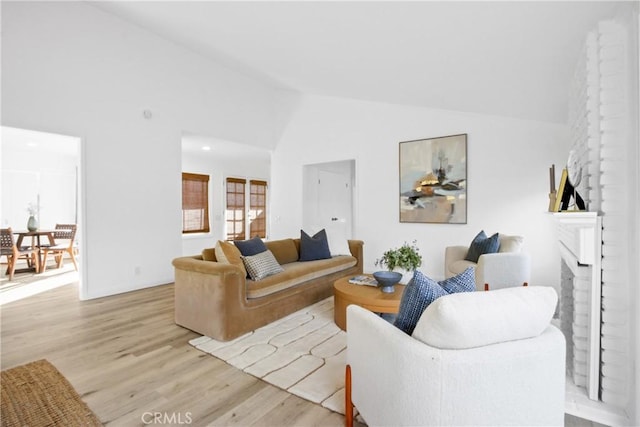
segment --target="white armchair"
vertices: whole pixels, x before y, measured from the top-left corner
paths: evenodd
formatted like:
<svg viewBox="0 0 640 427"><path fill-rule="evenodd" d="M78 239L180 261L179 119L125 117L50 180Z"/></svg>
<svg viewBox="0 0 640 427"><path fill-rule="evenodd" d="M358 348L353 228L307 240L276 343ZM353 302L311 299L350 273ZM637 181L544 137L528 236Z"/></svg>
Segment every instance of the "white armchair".
<svg viewBox="0 0 640 427"><path fill-rule="evenodd" d="M462 272L469 267L475 268L476 289L484 291L486 283L493 290L514 286L521 286L530 282L531 268L531 262L528 254L521 252L523 238L519 236L500 235L501 243L499 252L480 256L477 263L465 260L469 246L450 246L445 248L445 278L452 277Z"/></svg>
<svg viewBox="0 0 640 427"><path fill-rule="evenodd" d="M407 334L368 310L351 304L347 309L347 363L345 383L346 425L353 425L353 404L369 426L484 425L563 425L565 393L565 340L561 332L549 323L558 300L553 288L529 286L486 292L459 293L440 297L425 310L412 336Z"/></svg>

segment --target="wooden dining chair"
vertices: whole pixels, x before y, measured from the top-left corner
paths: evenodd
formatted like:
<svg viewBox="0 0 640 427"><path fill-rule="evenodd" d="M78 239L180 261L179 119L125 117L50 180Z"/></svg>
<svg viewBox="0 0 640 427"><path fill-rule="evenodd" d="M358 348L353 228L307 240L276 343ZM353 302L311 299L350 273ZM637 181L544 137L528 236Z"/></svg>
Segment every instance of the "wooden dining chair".
<svg viewBox="0 0 640 427"><path fill-rule="evenodd" d="M42 272L46 271L47 261L47 257L49 253L53 253L58 269L62 266L64 253L70 254L69 255L77 272L78 269L77 262L75 257L77 249L75 245L75 237L77 228L76 224L56 224L55 230L53 234L55 243L54 245L46 246L42 246L41 249L43 252L43 265ZM65 242L60 243L61 239Z"/></svg>
<svg viewBox="0 0 640 427"><path fill-rule="evenodd" d="M2 228L0 235L0 256L6 256L8 265L7 269L7 273L9 276L9 280L13 280L14 273L17 260L22 258L26 259L29 266L35 264L37 272L39 269L37 253L38 249L29 247L18 247L11 228Z"/></svg>

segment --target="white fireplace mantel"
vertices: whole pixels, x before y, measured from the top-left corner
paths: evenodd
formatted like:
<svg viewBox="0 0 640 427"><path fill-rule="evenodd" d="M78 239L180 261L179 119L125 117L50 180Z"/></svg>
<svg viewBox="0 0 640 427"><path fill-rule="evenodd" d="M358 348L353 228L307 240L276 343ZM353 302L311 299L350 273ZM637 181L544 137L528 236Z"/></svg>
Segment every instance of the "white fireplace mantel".
<svg viewBox="0 0 640 427"><path fill-rule="evenodd" d="M572 285L574 297L571 331L562 331L567 335L565 339L572 341L574 358L574 375L586 377L584 383L589 399L599 401L600 375L600 350L601 296L601 219L596 212L583 212L564 212L554 214L557 224L559 246L562 258L573 274L574 280ZM576 380L578 384L583 380Z"/></svg>
<svg viewBox="0 0 640 427"><path fill-rule="evenodd" d="M560 302L560 325L567 341L567 389L566 412L584 418L611 425L626 424L627 418L623 411L601 401L601 370L602 280L602 217L595 212L570 212L553 213L557 226L557 238L562 260L570 272L571 279L563 279L561 297L569 300Z"/></svg>
<svg viewBox="0 0 640 427"><path fill-rule="evenodd" d="M600 250L599 240L597 239L599 219L596 212L563 212L554 214L558 225L558 239L561 244L561 250L568 251L565 255L571 259L575 259L579 264L588 265L594 265L597 260L597 254Z"/></svg>

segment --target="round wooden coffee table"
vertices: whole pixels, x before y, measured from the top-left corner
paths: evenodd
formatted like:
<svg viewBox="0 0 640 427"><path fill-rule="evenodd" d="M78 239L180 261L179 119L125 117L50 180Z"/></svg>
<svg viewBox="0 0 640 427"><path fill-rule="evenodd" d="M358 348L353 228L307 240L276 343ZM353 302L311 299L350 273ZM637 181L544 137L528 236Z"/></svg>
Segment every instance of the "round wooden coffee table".
<svg viewBox="0 0 640 427"><path fill-rule="evenodd" d="M393 293L384 293L377 287L353 284L349 283L350 277L345 277L334 282L334 320L337 326L346 331L346 309L348 305L355 304L376 313L397 313L405 286L406 285L395 284Z"/></svg>

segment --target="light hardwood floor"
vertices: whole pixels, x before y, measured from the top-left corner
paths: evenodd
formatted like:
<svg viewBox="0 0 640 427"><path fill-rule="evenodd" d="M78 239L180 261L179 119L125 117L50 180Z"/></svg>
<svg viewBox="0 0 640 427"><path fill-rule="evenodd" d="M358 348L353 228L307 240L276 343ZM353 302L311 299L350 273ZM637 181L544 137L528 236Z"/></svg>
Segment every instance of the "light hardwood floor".
<svg viewBox="0 0 640 427"><path fill-rule="evenodd" d="M122 426L144 425L157 416L155 425L189 425L328 426L344 426L344 417L265 383L191 347L187 341L199 335L173 324L173 285L166 285L120 295L87 301L78 301L76 285L68 285L1 306L1 367L5 369L43 358L49 360L70 382L89 406L105 425Z"/></svg>
<svg viewBox="0 0 640 427"><path fill-rule="evenodd" d="M67 285L0 306L0 368L5 369L39 359L47 359L61 371L104 424L114 426L158 425L321 426L344 426L344 417L265 383L191 347L187 341L199 335L173 324L173 285L166 285L120 295L87 301L78 301L76 285ZM585 420L566 415L566 426L600 426Z"/></svg>

